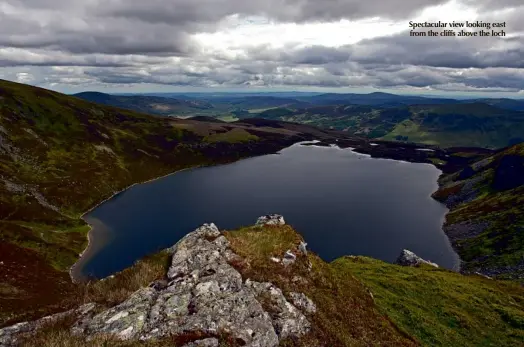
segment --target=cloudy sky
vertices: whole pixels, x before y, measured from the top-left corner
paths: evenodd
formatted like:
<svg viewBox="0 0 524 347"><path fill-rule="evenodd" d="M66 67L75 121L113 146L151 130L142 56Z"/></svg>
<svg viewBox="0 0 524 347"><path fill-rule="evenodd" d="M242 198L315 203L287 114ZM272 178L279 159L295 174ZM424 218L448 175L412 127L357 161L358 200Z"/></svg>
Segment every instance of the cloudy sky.
<svg viewBox="0 0 524 347"><path fill-rule="evenodd" d="M524 97L524 0L207 0L1 0L0 8L0 78L31 84L66 92L93 90L116 92L235 90L308 90L349 92L390 91L401 93L417 93L459 95L465 94ZM461 21L506 22L506 37L409 37L409 22L440 21Z"/></svg>

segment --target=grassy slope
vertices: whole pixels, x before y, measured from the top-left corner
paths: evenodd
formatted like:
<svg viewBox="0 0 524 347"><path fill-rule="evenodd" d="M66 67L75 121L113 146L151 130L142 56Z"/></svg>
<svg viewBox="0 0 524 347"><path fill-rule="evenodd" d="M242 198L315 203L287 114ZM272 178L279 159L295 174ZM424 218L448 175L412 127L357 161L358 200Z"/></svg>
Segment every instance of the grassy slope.
<svg viewBox="0 0 524 347"><path fill-rule="evenodd" d="M226 233L235 252L247 259L246 263L238 266L244 276L277 284L287 293L294 291L304 292L317 304L318 312L311 318L314 327L312 333L295 346L326 346L385 345L395 346L419 344L427 346L518 346L524 344L524 289L514 283L484 279L478 276L465 276L446 270L429 267L407 268L372 259L359 257L344 257L327 264L314 254L299 257L297 263L287 270L268 259L273 256L281 257L288 248L298 253L297 246L301 237L289 226L278 227L267 227L261 232L253 228L246 228ZM308 273L306 264L308 260L313 264L312 271ZM301 277L299 281L292 281L295 276ZM371 289L374 299L370 296L367 288Z"/></svg>
<svg viewBox="0 0 524 347"><path fill-rule="evenodd" d="M369 258L357 257L348 257L337 260L330 265L342 274L353 275L370 288L382 313L388 316L404 331L414 337L425 346L521 346L524 342L524 290L513 283L486 279L479 276L465 276L445 270L428 267L414 268L397 266Z"/></svg>
<svg viewBox="0 0 524 347"><path fill-rule="evenodd" d="M524 185L518 182L510 189L498 189L494 182L497 175L501 168L502 161L512 156L519 158L521 167L524 160L524 143L509 148L479 162L471 165L474 169L470 175L460 177L460 173L443 176L439 181L441 188L433 195L437 199L447 203L451 210L446 219L445 230L458 250L461 257L465 262L465 270L478 271L491 275L498 275L514 278L524 278ZM474 228L479 231L466 234L457 234L454 227L460 223L464 223L476 225L485 224L487 228ZM509 170L518 170L513 165Z"/></svg>
<svg viewBox="0 0 524 347"><path fill-rule="evenodd" d="M397 331L394 325L377 311L366 288L354 278L341 273L315 255L299 256L295 264L287 268L270 260L270 257L282 257L288 248L299 255L298 246L302 238L291 226L274 227L268 226L262 231L257 227L248 227L226 233L226 237L230 240L232 249L246 261L235 265L244 277L263 282L271 282L281 288L285 294L292 292L303 292L317 304L317 313L311 316L312 332L300 341L289 341L283 346L347 346L370 345L397 346L415 346L414 341ZM312 270L308 272L308 262L312 263Z"/></svg>
<svg viewBox="0 0 524 347"><path fill-rule="evenodd" d="M511 139L521 138L524 133L524 113L500 109L496 107L481 103L473 103L469 104L421 106L410 106L411 117L407 120L396 125L394 129L383 138L392 140L399 136L407 136L410 141L431 144L438 144L446 146L470 146L499 148L507 146Z"/></svg>
<svg viewBox="0 0 524 347"><path fill-rule="evenodd" d="M88 209L131 184L147 180L189 167L227 162L248 156L276 151L298 140L298 132L219 124L155 117L91 103L72 97L42 89L0 80L0 217L0 246L2 254L0 297L0 323L15 316L14 311L25 312L41 304L50 304L50 296L65 295L69 290L67 269L74 263L86 245L87 226L79 217ZM248 141L238 143L240 133ZM38 282L44 290L30 286ZM231 132L237 136L216 135ZM256 128L256 136L249 133ZM211 136L212 142L204 141Z"/></svg>
<svg viewBox="0 0 524 347"><path fill-rule="evenodd" d="M286 296L291 292L303 292L317 305L317 313L307 315L312 324L312 332L298 341L285 340L281 345L302 347L377 346L520 346L524 343L524 289L513 282L486 279L477 275L466 276L446 270L425 266L417 268L403 267L364 257L342 257L328 264L310 251L307 256L299 255L296 263L286 268L269 260L272 256L281 257L289 249L300 255L298 246L302 238L291 226L267 226L262 227L247 227L225 233L234 251L243 258L232 264L240 271L244 279L272 282L281 288ZM170 260L167 252L162 252L137 262L134 266L125 270L106 280L78 286L75 295L70 297L70 308L84 303L95 302L105 307L111 307L123 301L135 291L153 281L164 277ZM27 346L57 346L57 340L62 347L76 346L97 346L93 341L87 342L69 332L71 322L56 322L28 340ZM163 341L151 342L150 346L171 345L178 346L174 337ZM107 338L93 340L101 344L105 341L110 345L121 345ZM132 341L122 346L136 346L143 345ZM220 346L231 346L224 342ZM264 306L264 297L260 301Z"/></svg>
<svg viewBox="0 0 524 347"><path fill-rule="evenodd" d="M364 257L342 257L328 264L310 252L307 256L299 255L296 263L286 268L269 260L271 256L281 257L289 249L300 255L297 248L302 238L291 226L265 226L262 230L258 227L248 227L226 232L232 249L244 259L233 264L245 278L275 283L287 295L291 292L303 292L316 303L317 313L307 315L312 324L312 332L298 341L284 341L281 346L330 346L520 346L524 341L524 289L514 283L488 279L478 276L465 276L447 270L424 266L417 268L403 267ZM165 275L169 258L167 253L159 253L146 259L106 280L79 287L75 303L96 302L106 307L118 304L136 290ZM39 341L39 346L47 346L59 336L62 340L61 346L92 346L68 333L69 326L58 326L43 330L33 341ZM264 297L258 299L264 305ZM166 339L165 344L173 342ZM310 272L308 263L312 264Z"/></svg>

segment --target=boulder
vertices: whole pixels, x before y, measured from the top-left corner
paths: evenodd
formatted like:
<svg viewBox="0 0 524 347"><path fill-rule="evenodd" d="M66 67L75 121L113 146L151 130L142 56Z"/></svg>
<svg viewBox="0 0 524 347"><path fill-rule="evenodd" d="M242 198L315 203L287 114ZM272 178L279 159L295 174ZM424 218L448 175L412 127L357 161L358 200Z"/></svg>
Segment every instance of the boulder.
<svg viewBox="0 0 524 347"><path fill-rule="evenodd" d="M439 267L438 265L429 261L427 261L419 257L414 253L408 250L404 249L401 253L400 255L395 262L395 264L403 266L419 266L422 264L426 264L435 267Z"/></svg>
<svg viewBox="0 0 524 347"><path fill-rule="evenodd" d="M260 226L263 225L274 225L278 226L285 225L285 221L283 216L282 215L274 214L270 214L272 215L267 215L259 217L256 223L256 225Z"/></svg>
<svg viewBox="0 0 524 347"><path fill-rule="evenodd" d="M292 302L287 300L281 289L270 283L260 283L246 279L230 264L231 260L243 259L232 251L226 238L214 224L205 224L183 238L168 251L173 256L165 279L155 281L148 286L138 290L120 304L105 310L94 310L94 304L34 322L21 323L0 330L0 346L13 346L20 334L35 332L44 322L71 314L78 316L70 331L91 341L96 335L109 335L121 340L145 341L180 336L195 336L195 341L185 341L185 347L210 347L219 346L219 336L226 336L242 346L275 347L284 339L295 340L310 331L311 325L304 313L310 313L316 310L314 303L301 293L291 293ZM294 261L297 257L288 250L283 260Z"/></svg>
<svg viewBox="0 0 524 347"><path fill-rule="evenodd" d="M273 347L278 345L280 340L286 338L297 338L310 330L310 324L302 312L284 297L281 290L270 283L258 283L248 279L244 282L240 273L227 260L238 257L229 247L229 243L214 224L205 224L179 241L171 250L172 258L167 274L167 282L157 282L134 293L129 299L117 306L78 322L74 328L74 332L92 337L98 334L111 334L122 340L147 340L187 334L198 336L218 336L225 334L245 346ZM263 293L271 299L278 312L267 312L259 300ZM218 346L216 337L192 342L186 346Z"/></svg>

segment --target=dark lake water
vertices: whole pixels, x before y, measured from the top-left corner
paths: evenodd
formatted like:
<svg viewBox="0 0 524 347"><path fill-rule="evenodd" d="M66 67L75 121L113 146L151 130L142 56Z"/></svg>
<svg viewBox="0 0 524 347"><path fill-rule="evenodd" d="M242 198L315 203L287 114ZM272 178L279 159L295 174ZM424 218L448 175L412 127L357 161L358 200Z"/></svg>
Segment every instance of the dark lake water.
<svg viewBox="0 0 524 347"><path fill-rule="evenodd" d="M458 257L441 229L447 209L429 196L437 189L437 181L440 171L430 165L371 158L345 149L301 146L297 144L282 151L278 154L252 158L226 165L188 170L147 183L135 186L109 200L84 217L94 228L91 234L91 245L72 272L76 278L89 275L101 278L127 267L140 258L155 251L171 246L186 234L206 222L214 222L221 229L230 229L253 224L260 215L279 213L304 236L309 248L328 261L344 255L365 255L392 262L405 247L422 257L450 269L458 265Z"/></svg>

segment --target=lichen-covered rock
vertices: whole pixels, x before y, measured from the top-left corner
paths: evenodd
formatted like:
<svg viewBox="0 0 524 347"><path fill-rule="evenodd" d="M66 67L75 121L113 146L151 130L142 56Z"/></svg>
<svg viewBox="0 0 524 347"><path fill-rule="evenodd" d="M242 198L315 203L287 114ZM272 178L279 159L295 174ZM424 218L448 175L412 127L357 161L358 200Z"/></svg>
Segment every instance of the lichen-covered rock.
<svg viewBox="0 0 524 347"><path fill-rule="evenodd" d="M305 295L306 294L293 292L289 294L293 304L295 306L304 312L307 313L311 314L316 312L316 306L311 299L310 299Z"/></svg>
<svg viewBox="0 0 524 347"><path fill-rule="evenodd" d="M419 257L414 253L408 250L403 250L400 255L397 259L395 263L396 264L403 266L418 266L422 264L426 264L435 267L439 267L438 265L429 261L427 261Z"/></svg>
<svg viewBox="0 0 524 347"><path fill-rule="evenodd" d="M256 225L285 225L285 221L283 216L282 215L274 214L270 214L272 215L267 215L259 217L256 223Z"/></svg>
<svg viewBox="0 0 524 347"><path fill-rule="evenodd" d="M12 346L20 334L35 332L44 322L71 314L75 314L79 317L71 328L72 333L83 336L88 340L98 335L109 335L122 340L139 340L160 339L172 336L193 336L201 338L186 344L187 347L213 347L219 345L218 336L226 336L243 346L264 347L277 347L281 339L299 337L310 331L310 323L301 311L310 313L315 311L315 306L304 294L291 293L292 300L300 309L288 301L280 289L270 283L260 283L249 280L243 281L242 275L229 263L244 260L229 248L229 242L214 224L205 224L183 238L174 246L168 250L172 256L171 263L166 275L166 279L158 280L132 294L128 299L118 305L100 312L95 312L94 305L83 306L77 310L63 313L34 322L22 323L0 330L0 347ZM288 250L283 260L294 261L297 256ZM270 304L268 308L264 300L269 300Z"/></svg>
<svg viewBox="0 0 524 347"><path fill-rule="evenodd" d="M139 337L143 331L146 320L148 318L150 309L157 297L157 291L153 288L142 288L131 296L128 300L117 306L103 312L89 319L80 320L73 328L73 331L78 334L92 335L101 334L108 334L113 335L124 340L133 339Z"/></svg>
<svg viewBox="0 0 524 347"><path fill-rule="evenodd" d="M252 289L256 296L268 299L272 310L271 315L273 324L280 339L296 336L300 336L306 334L311 328L310 324L306 317L297 308L287 301L281 290L277 287L270 283L262 283L246 280L246 286Z"/></svg>
<svg viewBox="0 0 524 347"><path fill-rule="evenodd" d="M259 283L248 280L244 282L240 273L229 264L229 260L239 258L229 247L229 243L214 224L205 224L179 241L170 251L172 255L171 265L167 273L167 281L157 281L147 288L142 288L121 304L87 319L76 322L73 332L91 337L100 334L110 334L122 340L138 339L145 340L192 334L196 336L228 336L244 346L270 347L278 346L280 338L296 338L308 332L310 328L310 324L302 312L286 300L281 290L270 283ZM259 299L264 292L270 299L277 312L267 312ZM186 344L188 346L217 346L218 340L211 338Z"/></svg>
<svg viewBox="0 0 524 347"><path fill-rule="evenodd" d="M295 263L297 258L295 254L290 251L292 250L288 250L284 255L283 259L282 260L282 264L287 267L288 266Z"/></svg>

